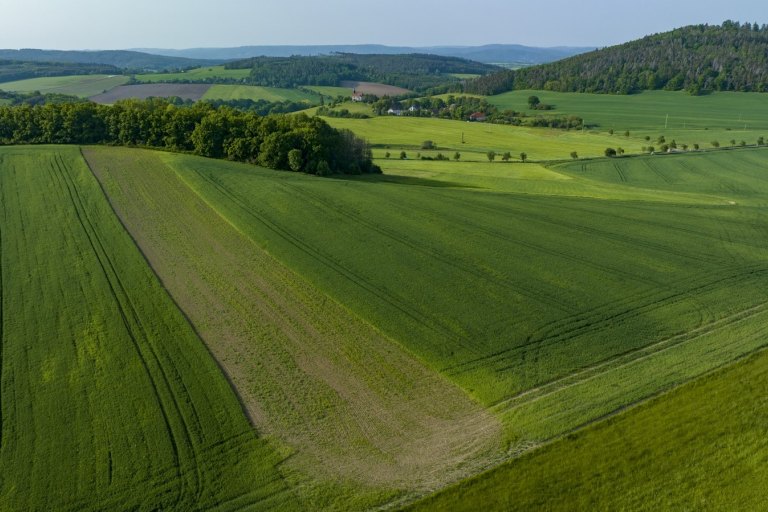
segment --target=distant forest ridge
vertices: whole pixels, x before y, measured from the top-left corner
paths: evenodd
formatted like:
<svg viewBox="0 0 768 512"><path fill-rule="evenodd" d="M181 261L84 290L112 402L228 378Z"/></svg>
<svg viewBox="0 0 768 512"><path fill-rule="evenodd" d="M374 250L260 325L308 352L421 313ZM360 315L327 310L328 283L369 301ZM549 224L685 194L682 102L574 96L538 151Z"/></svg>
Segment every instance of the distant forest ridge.
<svg viewBox="0 0 768 512"><path fill-rule="evenodd" d="M223 60L193 59L155 55L140 52L123 50L85 51L72 51L29 49L0 49L0 60L6 60L34 62L78 64L93 64L113 66L121 69L142 71L147 70L155 71L184 69L193 67L220 64Z"/></svg>
<svg viewBox="0 0 768 512"><path fill-rule="evenodd" d="M57 62L25 62L13 60L4 60L0 59L0 83L9 82L34 78L58 76L102 74L121 74L122 70L114 66L102 64L61 63Z"/></svg>
<svg viewBox="0 0 768 512"><path fill-rule="evenodd" d="M715 91L768 92L768 25L727 21L720 26L704 24L680 28L669 32L652 35L635 41L571 57L558 62L516 70L508 70L482 77L467 83L466 92L487 95L492 95L514 90L530 89L569 92L628 94L645 90L685 90L695 95Z"/></svg>
<svg viewBox="0 0 768 512"><path fill-rule="evenodd" d="M420 54L398 55L387 55L335 54L327 56L258 57L227 63L226 67L232 69L252 69L248 83L255 85L289 88L304 85L327 86L335 86L344 81L353 81L376 82L414 90L424 90L437 87L445 87L447 83L461 80L450 75L483 75L497 71L499 67L459 58Z"/></svg>
<svg viewBox="0 0 768 512"><path fill-rule="evenodd" d="M547 48L510 44L497 44L477 46L440 46L418 47L392 46L371 44L362 44L358 45L286 45L264 46L246 46L226 48L196 48L179 50L150 48L136 50L142 52L159 55L200 59L233 60L257 57L281 57L330 55L336 53L374 54L385 55L410 54L427 54L463 58L479 62L495 64L499 63L529 65L551 62L593 50L595 47L553 47Z"/></svg>

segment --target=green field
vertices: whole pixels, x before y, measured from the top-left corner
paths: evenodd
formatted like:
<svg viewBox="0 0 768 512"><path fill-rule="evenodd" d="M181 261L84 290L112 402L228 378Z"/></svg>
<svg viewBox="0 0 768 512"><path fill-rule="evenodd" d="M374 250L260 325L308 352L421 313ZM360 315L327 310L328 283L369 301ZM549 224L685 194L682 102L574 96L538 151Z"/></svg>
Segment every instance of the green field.
<svg viewBox="0 0 768 512"><path fill-rule="evenodd" d="M319 103L320 97L315 94L297 89L286 89L256 86L238 85L222 85L216 84L211 87L203 97L204 100L214 100L218 99L225 100L249 99L254 101L261 100L272 102L290 101L299 102L305 102L309 104L315 104Z"/></svg>
<svg viewBox="0 0 768 512"><path fill-rule="evenodd" d="M223 66L211 66L192 69L181 72L171 73L155 73L139 74L135 75L136 80L142 83L147 83L166 82L178 80L201 81L218 78L227 79L244 79L250 76L250 69L227 69Z"/></svg>
<svg viewBox="0 0 768 512"><path fill-rule="evenodd" d="M55 93L85 97L90 97L124 84L128 81L129 77L120 75L84 75L80 76L49 77L30 79L12 82L0 83L0 89L15 92L31 92L38 91L44 94L51 94Z"/></svg>
<svg viewBox="0 0 768 512"><path fill-rule="evenodd" d="M278 236L282 243L290 243L295 254L304 255L304 246L271 218L291 210L291 203L272 203L279 209L269 214L228 190L229 178L242 180L250 186L284 197L284 188L297 179L299 186L319 181L212 160L117 148L92 148L85 151L86 158L105 187L115 207L162 280L237 387L256 426L291 450L291 458L282 466L291 482L297 481L305 500L321 508L333 507L359 509L432 488L471 474L471 469L481 467L499 446L500 424L488 413L366 322L321 293L262 249L263 235Z"/></svg>
<svg viewBox="0 0 768 512"><path fill-rule="evenodd" d="M76 147L0 148L0 338L2 342L1 381L0 507L4 510L207 509L223 510L293 508L296 504L276 466L285 458L256 436L230 386L189 324L164 290L113 213Z"/></svg>
<svg viewBox="0 0 768 512"><path fill-rule="evenodd" d="M576 150L581 157L602 156L606 147L614 143L616 139L606 134L593 134L588 132L516 127L485 123L473 123L449 120L411 117L382 116L369 119L349 119L325 118L333 127L349 129L370 142L375 148L387 150L396 156L401 149L406 149L412 159L425 140L432 140L446 156L452 156L455 151L460 151L463 160L487 161L486 155L487 151L496 151L499 159L505 151L510 151L516 160L521 152L525 152L530 160L568 159L571 152Z"/></svg>
<svg viewBox="0 0 768 512"><path fill-rule="evenodd" d="M768 393L768 355L764 352L749 360L682 387L647 404L549 445L406 509L410 511L525 511L622 510L645 511L672 510L761 510L765 508L766 465L768 461L768 439L765 435L765 419L768 414L765 398Z"/></svg>
<svg viewBox="0 0 768 512"><path fill-rule="evenodd" d="M561 93L542 91L516 91L486 98L489 102L501 109L509 109L531 113L527 105L527 98L531 95L537 95L543 103L555 105L555 111L541 111L541 115L577 115L583 118L586 124L601 133L614 129L612 147L621 146L633 152L639 152L642 146L654 145L658 148L657 138L663 134L668 142L673 139L680 143L692 144L697 143L703 148L710 147L710 141L718 140L721 145L727 145L731 139L754 144L758 136L768 137L768 105L763 94L718 92L702 96L692 96L686 92L648 91L632 95ZM628 139L623 136L628 129L631 135ZM643 140L646 135L651 136L651 141Z"/></svg>
<svg viewBox="0 0 768 512"><path fill-rule="evenodd" d="M305 86L302 88L310 90L327 97L334 98L341 96L348 98L352 95L352 89L343 87L321 86Z"/></svg>

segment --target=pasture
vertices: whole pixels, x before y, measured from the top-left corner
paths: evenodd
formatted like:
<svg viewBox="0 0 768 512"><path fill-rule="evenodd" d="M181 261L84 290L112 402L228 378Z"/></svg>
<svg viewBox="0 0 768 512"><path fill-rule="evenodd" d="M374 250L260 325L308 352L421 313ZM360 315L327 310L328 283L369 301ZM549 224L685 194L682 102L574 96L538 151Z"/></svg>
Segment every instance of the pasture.
<svg viewBox="0 0 768 512"><path fill-rule="evenodd" d="M16 92L31 92L38 91L43 94L66 94L85 98L101 94L126 83L129 77L120 75L84 75L80 76L71 76L36 78L18 81L1 83L0 90Z"/></svg>
<svg viewBox="0 0 768 512"><path fill-rule="evenodd" d="M113 212L76 147L36 147L0 148L0 340L2 344L0 403L0 507L4 510L207 509L238 510L243 507L294 510L296 503L277 467L284 457L272 444L256 436L229 384L203 344L158 281Z"/></svg>

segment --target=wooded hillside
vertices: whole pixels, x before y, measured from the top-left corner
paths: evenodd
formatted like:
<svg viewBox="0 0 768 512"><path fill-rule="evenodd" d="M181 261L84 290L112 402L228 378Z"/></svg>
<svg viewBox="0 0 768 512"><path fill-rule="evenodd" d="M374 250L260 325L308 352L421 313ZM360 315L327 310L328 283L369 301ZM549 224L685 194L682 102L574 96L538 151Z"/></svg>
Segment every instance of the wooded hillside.
<svg viewBox="0 0 768 512"><path fill-rule="evenodd" d="M649 36L638 40L576 56L554 63L512 71L505 71L479 78L467 84L466 92L490 95L515 90L529 89L574 92L625 94L646 90L662 89L669 90L686 90L694 94L718 91L768 92L768 25L727 21L720 26L700 25L685 27L668 32Z"/></svg>

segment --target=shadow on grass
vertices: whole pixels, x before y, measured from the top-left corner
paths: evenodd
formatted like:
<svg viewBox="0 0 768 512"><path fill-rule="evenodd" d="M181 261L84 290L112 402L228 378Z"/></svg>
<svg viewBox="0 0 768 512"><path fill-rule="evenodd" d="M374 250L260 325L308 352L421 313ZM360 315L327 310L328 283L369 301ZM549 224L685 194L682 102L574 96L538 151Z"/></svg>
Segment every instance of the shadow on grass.
<svg viewBox="0 0 768 512"><path fill-rule="evenodd" d="M479 189L483 187L479 187L455 182L408 176L384 174L374 174L370 175L341 175L331 176L332 179L347 181L365 182L372 183L382 183L439 188L452 188Z"/></svg>

